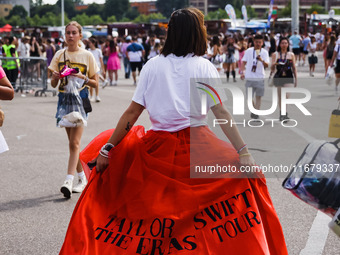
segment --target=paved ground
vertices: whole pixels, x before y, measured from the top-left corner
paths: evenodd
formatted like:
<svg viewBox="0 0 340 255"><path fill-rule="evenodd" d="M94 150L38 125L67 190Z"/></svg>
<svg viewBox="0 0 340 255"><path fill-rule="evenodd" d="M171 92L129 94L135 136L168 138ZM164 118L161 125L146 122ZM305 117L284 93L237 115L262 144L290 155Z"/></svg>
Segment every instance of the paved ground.
<svg viewBox="0 0 340 255"><path fill-rule="evenodd" d="M1 128L11 150L0 155L0 188L0 254L32 254L36 255L57 254L61 247L70 217L79 195L73 195L72 199L66 201L59 191L65 176L68 152L65 130L55 127L54 116L58 97L35 97L28 93L25 98L17 93L13 102L0 102L6 114L5 126ZM310 139L320 139L331 140L327 136L330 113L337 105L337 97L333 87L326 85L322 77L323 67L321 63L317 66L316 78L309 78L306 67L299 67L299 77L306 77L298 84L312 92L312 98L305 106L312 113L312 117L306 117L296 108L289 108L289 115L298 121L297 128L286 128L276 123L273 128L267 123L261 128L240 127L240 131L247 142L259 164L278 164L289 165L295 162ZM267 177L268 186L283 227L289 254L313 254L335 255L339 254L340 244L339 240L327 227L330 218L298 200L280 186L285 174ZM118 87L108 87L99 91L103 102L93 104L93 110L82 140L82 149L95 136L102 131L114 127L123 111L129 104L135 88L132 84L132 80L125 80L121 71ZM263 102L263 109L268 109L271 104L271 91L268 87ZM143 113L137 124L150 125L147 114ZM235 85L243 89L245 83L238 81ZM278 111L269 117L278 118ZM226 105L231 109L231 99ZM237 116L235 120L241 120L245 118ZM249 110L246 117L248 121Z"/></svg>

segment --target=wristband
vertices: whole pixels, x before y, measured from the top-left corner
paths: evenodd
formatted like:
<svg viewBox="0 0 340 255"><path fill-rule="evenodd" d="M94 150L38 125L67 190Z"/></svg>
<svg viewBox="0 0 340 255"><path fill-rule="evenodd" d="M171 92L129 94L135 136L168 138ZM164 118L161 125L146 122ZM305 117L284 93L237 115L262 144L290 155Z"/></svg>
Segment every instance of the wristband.
<svg viewBox="0 0 340 255"><path fill-rule="evenodd" d="M99 153L104 157L109 158L109 153L111 149L115 147L114 145L110 143L106 143L101 149Z"/></svg>
<svg viewBox="0 0 340 255"><path fill-rule="evenodd" d="M237 152L239 154L245 147L246 149L247 144L244 144Z"/></svg>

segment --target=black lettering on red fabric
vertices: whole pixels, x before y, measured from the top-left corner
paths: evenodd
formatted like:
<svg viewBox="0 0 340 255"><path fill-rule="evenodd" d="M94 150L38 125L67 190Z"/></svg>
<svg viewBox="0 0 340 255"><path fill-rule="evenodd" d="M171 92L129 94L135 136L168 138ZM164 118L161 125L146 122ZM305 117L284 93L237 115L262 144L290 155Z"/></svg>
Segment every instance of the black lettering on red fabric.
<svg viewBox="0 0 340 255"><path fill-rule="evenodd" d="M259 224L262 222L256 218L257 216L255 212L254 211L250 211L244 214L244 215L246 218L251 228L252 226L253 228L253 223L252 225L251 220L255 221L255 223ZM250 219L249 214L253 215L252 216Z"/></svg>
<svg viewBox="0 0 340 255"><path fill-rule="evenodd" d="M183 247L181 246L176 238L172 238L170 241L169 250L173 247L177 249L178 250L183 250Z"/></svg>
<svg viewBox="0 0 340 255"><path fill-rule="evenodd" d="M163 224L161 237L164 238L165 234L165 229L168 229L169 235L166 236L168 237L172 237L172 233L173 229L172 229L175 223L175 221L169 218L164 218L163 220ZM169 223L169 226L166 225L168 225L167 222Z"/></svg>
<svg viewBox="0 0 340 255"><path fill-rule="evenodd" d="M149 248L150 242L151 244L151 239L147 238L140 238L140 239L137 249L136 253L139 254L144 255L148 255ZM148 241L148 244L146 244L144 242L145 240ZM145 252L147 253L142 253ZM148 245L148 248L147 246Z"/></svg>
<svg viewBox="0 0 340 255"><path fill-rule="evenodd" d="M232 238L235 238L237 235L238 234L236 229L232 221L226 221L224 225L224 229L227 235ZM228 227L229 226L231 227Z"/></svg>
<svg viewBox="0 0 340 255"><path fill-rule="evenodd" d="M204 219L198 218L199 214L203 216L203 212L201 212L197 214L194 216L194 222L196 223L200 223L203 225L201 226L197 226L195 223L194 226L196 230L204 228L207 224L207 223Z"/></svg>
<svg viewBox="0 0 340 255"><path fill-rule="evenodd" d="M246 189L245 191L237 195L237 199L241 194L245 203L246 207L247 208L251 207L251 206L248 199L246 192L252 193L251 192L251 190L250 189Z"/></svg>
<svg viewBox="0 0 340 255"><path fill-rule="evenodd" d="M150 230L150 234L154 237L156 237L161 233L162 229L162 224L160 219L156 218L155 218L153 222L151 223ZM153 232L156 231L156 234Z"/></svg>
<svg viewBox="0 0 340 255"><path fill-rule="evenodd" d="M111 218L110 219L110 220L105 227L106 228L108 228L113 221L114 221L116 217L115 216Z"/></svg>
<svg viewBox="0 0 340 255"><path fill-rule="evenodd" d="M189 247L185 246L183 247L187 250L195 250L197 248L197 244L193 241L190 241L189 238L191 238L195 239L195 235L188 235L190 236L186 236L183 240L183 242L188 244L189 245L191 246Z"/></svg>
<svg viewBox="0 0 340 255"><path fill-rule="evenodd" d="M104 232L106 233L110 232L108 230L98 227L96 227L98 228L94 231L101 230L99 234L98 233L97 237L94 238L97 240L99 240L101 236Z"/></svg>
<svg viewBox="0 0 340 255"><path fill-rule="evenodd" d="M132 242L133 238L129 236L123 235L121 237L116 244L116 246L125 250L126 250L131 242Z"/></svg>
<svg viewBox="0 0 340 255"><path fill-rule="evenodd" d="M114 237L111 237L112 236L113 232L110 231L106 238L105 238L104 242L108 242L110 238L112 239L111 245L112 243L113 245L116 240L120 235L119 233L116 233Z"/></svg>
<svg viewBox="0 0 340 255"><path fill-rule="evenodd" d="M236 219L235 217L234 221L236 226L239 231L239 232L243 233L247 231L248 230L248 226L245 221L244 216L243 214L241 217L243 224L245 228L246 229L242 229L242 228L237 217Z"/></svg>
<svg viewBox="0 0 340 255"><path fill-rule="evenodd" d="M223 229L223 227L224 226L220 225L211 229L211 231L213 234L215 230L219 238L220 242L224 242L223 241L222 237L219 231L220 228Z"/></svg>
<svg viewBox="0 0 340 255"><path fill-rule="evenodd" d="M220 211L220 209L218 203L215 204L215 205L211 205L208 207L204 209L204 210L209 217L215 222L217 221L216 217L214 216L217 216L221 221L222 217ZM216 205L216 207L214 206ZM215 208L217 207L217 209Z"/></svg>
<svg viewBox="0 0 340 255"><path fill-rule="evenodd" d="M150 255L162 255L164 254L164 250L163 252L161 246L163 243L163 241L159 239L153 239L152 245L152 249ZM158 253L155 252L158 251Z"/></svg>
<svg viewBox="0 0 340 255"><path fill-rule="evenodd" d="M139 223L139 225L136 232L136 236L144 236L146 232L146 230L143 230L145 231L141 234L138 232L140 232L143 225L143 221L145 220L140 220Z"/></svg>

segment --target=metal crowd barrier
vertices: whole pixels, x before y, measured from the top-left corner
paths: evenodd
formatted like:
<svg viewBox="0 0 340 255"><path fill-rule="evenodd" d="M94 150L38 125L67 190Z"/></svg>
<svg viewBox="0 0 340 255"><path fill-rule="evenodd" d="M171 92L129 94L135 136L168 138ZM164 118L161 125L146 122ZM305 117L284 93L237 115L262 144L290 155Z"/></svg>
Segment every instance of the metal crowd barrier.
<svg viewBox="0 0 340 255"><path fill-rule="evenodd" d="M11 57L5 57L1 56L0 59L1 61L6 60L20 59L20 72L17 80L15 86L15 90L16 92L20 91L22 93L27 93L31 92L35 93L35 96L40 96L44 95L47 96L46 92L50 92L55 97L57 93L56 90L49 90L48 88L47 75L48 71L47 64L47 58L41 57L17 57L19 58Z"/></svg>

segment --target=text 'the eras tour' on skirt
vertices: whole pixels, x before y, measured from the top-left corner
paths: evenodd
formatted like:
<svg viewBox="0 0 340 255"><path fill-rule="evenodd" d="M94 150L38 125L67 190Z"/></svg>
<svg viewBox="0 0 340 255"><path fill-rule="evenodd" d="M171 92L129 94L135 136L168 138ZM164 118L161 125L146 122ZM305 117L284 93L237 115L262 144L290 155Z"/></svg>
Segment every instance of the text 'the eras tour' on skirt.
<svg viewBox="0 0 340 255"><path fill-rule="evenodd" d="M199 152L214 163L239 165L239 157L232 145L217 138L208 127L189 128L173 133L162 131L151 131L145 132L143 126L135 126L128 134L110 153L110 162L108 168L100 174L93 169L89 178L90 171L86 164L97 156L100 149L108 140L114 130L107 130L96 137L81 153L80 158L89 180L88 184L78 201L71 219L60 254L67 255L71 254L130 255L135 254L162 255L168 254L201 255L288 255L281 226L267 189L264 177L260 172L260 178L190 178L190 153ZM200 139L190 139L193 135Z"/></svg>

